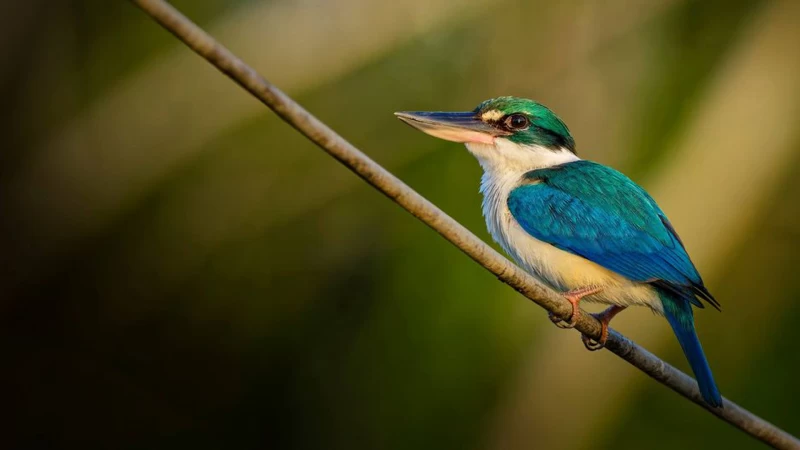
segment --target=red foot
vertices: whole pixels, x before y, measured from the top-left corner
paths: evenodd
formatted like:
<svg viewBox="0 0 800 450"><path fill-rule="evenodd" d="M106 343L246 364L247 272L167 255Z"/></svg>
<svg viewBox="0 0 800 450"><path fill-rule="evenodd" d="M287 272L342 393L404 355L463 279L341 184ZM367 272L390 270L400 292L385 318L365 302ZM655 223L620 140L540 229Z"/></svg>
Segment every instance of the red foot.
<svg viewBox="0 0 800 450"><path fill-rule="evenodd" d="M581 338L586 348L590 351L596 351L605 347L608 335L608 326L612 318L627 307L614 305L599 313L591 314L601 322L601 334L600 339L596 341L590 338L585 335L581 335Z"/></svg>
<svg viewBox="0 0 800 450"><path fill-rule="evenodd" d="M572 306L572 311L569 320L565 320L549 312L549 319L559 328L573 328L576 324L580 314L579 303L583 297L595 294L603 290L601 287L587 287L569 291L563 294L567 301L569 301Z"/></svg>

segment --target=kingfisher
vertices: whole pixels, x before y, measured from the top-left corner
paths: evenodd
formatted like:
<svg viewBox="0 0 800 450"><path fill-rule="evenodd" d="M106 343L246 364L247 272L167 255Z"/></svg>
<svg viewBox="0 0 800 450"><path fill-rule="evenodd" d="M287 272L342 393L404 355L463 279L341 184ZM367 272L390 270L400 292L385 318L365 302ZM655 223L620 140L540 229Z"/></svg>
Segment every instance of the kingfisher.
<svg viewBox="0 0 800 450"><path fill-rule="evenodd" d="M720 305L706 287L676 231L663 211L645 190L619 171L578 157L574 139L565 123L546 106L528 99L513 97L497 97L483 102L470 112L396 112L396 116L405 123L434 137L464 144L483 169L480 190L483 196L482 211L490 235L522 268L546 285L561 293L572 306L571 317L566 321L550 313L550 320L561 328L574 328L580 313L579 305L582 300L609 305L603 312L593 314L601 323L602 331L598 341L582 335L583 344L592 351L605 347L610 319L629 306L646 306L669 322L695 375L703 398L711 407L722 407L722 400L695 329L693 307L704 308L704 301L720 311Z"/></svg>

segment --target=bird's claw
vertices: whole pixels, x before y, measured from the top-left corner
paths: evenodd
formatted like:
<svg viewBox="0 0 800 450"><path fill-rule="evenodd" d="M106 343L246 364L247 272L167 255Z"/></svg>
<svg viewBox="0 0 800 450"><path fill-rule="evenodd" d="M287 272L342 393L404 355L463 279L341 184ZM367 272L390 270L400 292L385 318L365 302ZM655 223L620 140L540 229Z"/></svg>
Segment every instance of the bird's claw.
<svg viewBox="0 0 800 450"><path fill-rule="evenodd" d="M587 350L591 351L595 351L603 349L605 347L606 339L602 339L599 341L593 339L585 335L581 334L581 338L583 343Z"/></svg>
<svg viewBox="0 0 800 450"><path fill-rule="evenodd" d="M574 328L577 324L580 313L579 302L583 297L594 294L601 291L601 288L593 286L570 291L564 294L565 299L572 305L572 312L568 320L565 320L558 316L552 313L548 314L549 318L558 328L567 329Z"/></svg>
<svg viewBox="0 0 800 450"><path fill-rule="evenodd" d="M552 313L548 313L548 316L551 321L555 325L559 328L564 329L568 329L573 328L576 326L579 313L573 312L569 320L564 320L560 317Z"/></svg>
<svg viewBox="0 0 800 450"><path fill-rule="evenodd" d="M583 342L588 351L596 351L604 348L608 338L608 326L612 318L621 311L625 309L624 307L614 305L602 312L591 314L601 323L601 329L600 338L596 340L585 335L581 335L582 342Z"/></svg>

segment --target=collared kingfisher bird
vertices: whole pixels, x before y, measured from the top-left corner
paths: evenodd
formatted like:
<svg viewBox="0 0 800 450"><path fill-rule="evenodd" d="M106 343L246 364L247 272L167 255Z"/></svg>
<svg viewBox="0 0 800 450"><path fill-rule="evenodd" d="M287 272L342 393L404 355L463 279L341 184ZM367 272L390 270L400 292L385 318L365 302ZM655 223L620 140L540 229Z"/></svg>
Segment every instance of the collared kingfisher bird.
<svg viewBox="0 0 800 450"><path fill-rule="evenodd" d="M588 350L598 350L605 345L610 319L630 305L645 306L665 317L671 326L697 379L702 396L709 405L721 408L722 400L695 330L693 306L703 308L703 300L718 309L720 305L706 288L677 233L664 213L646 191L620 172L600 164L580 159L576 153L574 140L565 124L548 108L531 100L512 97L500 97L486 101L470 112L397 112L396 117L431 136L464 144L477 159L483 170L480 188L483 198L482 210L488 229L493 238L519 265L546 285L562 293L572 306L571 319L565 322L551 314L550 319L562 328L573 328L580 313L579 302L583 299L610 305L604 312L595 315L602 324L602 334L598 341L581 336Z"/></svg>

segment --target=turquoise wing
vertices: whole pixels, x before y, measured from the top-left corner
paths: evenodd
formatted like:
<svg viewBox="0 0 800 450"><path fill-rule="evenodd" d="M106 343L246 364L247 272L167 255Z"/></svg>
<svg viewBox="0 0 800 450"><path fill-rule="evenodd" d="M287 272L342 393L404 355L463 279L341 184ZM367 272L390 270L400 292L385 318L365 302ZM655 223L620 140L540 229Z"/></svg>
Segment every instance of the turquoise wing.
<svg viewBox="0 0 800 450"><path fill-rule="evenodd" d="M583 257L634 281L650 283L677 294L698 306L703 307L696 295L720 307L704 286L702 280L675 231L664 214L652 198L640 187L627 177L614 169L588 161L578 161L554 167L527 172L525 183L510 193L508 203L511 213L524 230L536 238L564 250Z"/></svg>

